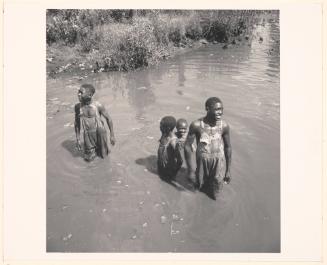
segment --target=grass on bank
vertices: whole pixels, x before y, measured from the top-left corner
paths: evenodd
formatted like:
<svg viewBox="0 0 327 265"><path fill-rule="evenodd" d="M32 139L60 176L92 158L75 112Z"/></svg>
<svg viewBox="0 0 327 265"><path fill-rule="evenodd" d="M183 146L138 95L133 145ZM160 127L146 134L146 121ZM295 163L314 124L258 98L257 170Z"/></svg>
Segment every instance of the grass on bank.
<svg viewBox="0 0 327 265"><path fill-rule="evenodd" d="M47 10L47 30L46 35L48 56L55 54L60 57L60 53L56 49L70 50L70 56L78 60L82 58L95 66L95 68L107 70L130 70L158 63L163 58L168 57L173 47L183 47L190 46L192 42L202 39L218 42L229 42L238 35L249 33L262 11L238 10L204 10L200 11L184 10Z"/></svg>

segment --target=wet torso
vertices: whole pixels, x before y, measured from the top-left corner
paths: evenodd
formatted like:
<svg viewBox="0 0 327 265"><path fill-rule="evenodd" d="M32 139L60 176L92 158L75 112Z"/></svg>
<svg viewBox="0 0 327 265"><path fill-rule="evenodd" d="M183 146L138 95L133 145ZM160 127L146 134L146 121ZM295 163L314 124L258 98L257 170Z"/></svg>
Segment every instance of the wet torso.
<svg viewBox="0 0 327 265"><path fill-rule="evenodd" d="M212 126L205 122L204 123L204 119L200 119L199 122L200 123L199 130L197 134L197 156L201 156L201 157L205 156L216 157L223 157L224 155L224 144L222 135L223 133L223 121L221 120L216 123L216 125Z"/></svg>
<svg viewBox="0 0 327 265"><path fill-rule="evenodd" d="M176 136L176 141L178 149L183 150L184 148L187 135L187 134L182 135L182 136L175 134Z"/></svg>
<svg viewBox="0 0 327 265"><path fill-rule="evenodd" d="M81 115L82 113L84 117L90 117L88 118L95 117L97 115L97 111L96 107L93 103L89 105L85 105L81 107Z"/></svg>
<svg viewBox="0 0 327 265"><path fill-rule="evenodd" d="M94 131L98 128L100 127L102 128L104 126L99 113L97 105L97 102L92 102L91 104L82 106L81 104L80 107L80 111L79 116L81 120L81 124L84 131Z"/></svg>

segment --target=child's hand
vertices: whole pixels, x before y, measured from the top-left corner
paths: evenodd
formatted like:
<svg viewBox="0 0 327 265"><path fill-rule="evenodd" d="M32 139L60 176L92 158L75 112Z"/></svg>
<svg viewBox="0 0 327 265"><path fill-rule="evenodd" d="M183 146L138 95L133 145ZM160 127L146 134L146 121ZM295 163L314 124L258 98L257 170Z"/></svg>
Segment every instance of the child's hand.
<svg viewBox="0 0 327 265"><path fill-rule="evenodd" d="M228 170L225 174L224 181L226 184L229 184L231 180L231 175L229 171Z"/></svg>
<svg viewBox="0 0 327 265"><path fill-rule="evenodd" d="M114 136L110 136L110 141L112 145L115 145L116 141L115 137Z"/></svg>
<svg viewBox="0 0 327 265"><path fill-rule="evenodd" d="M82 150L81 145L81 143L79 139L78 139L76 143L76 146L79 151L81 151Z"/></svg>

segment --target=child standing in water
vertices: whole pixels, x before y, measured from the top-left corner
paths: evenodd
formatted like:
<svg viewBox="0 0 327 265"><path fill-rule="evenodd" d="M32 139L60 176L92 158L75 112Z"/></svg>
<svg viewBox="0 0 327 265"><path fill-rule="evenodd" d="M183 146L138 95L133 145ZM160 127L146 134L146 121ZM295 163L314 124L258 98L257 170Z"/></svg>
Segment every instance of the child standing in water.
<svg viewBox="0 0 327 265"><path fill-rule="evenodd" d="M207 194L211 198L215 200L217 195L221 189L224 182L229 183L231 180L231 174L230 170L231 166L231 157L232 151L230 137L230 128L227 122L222 119L223 111L223 103L218 97L211 97L205 102L206 116L192 122L190 126L185 146L185 156L188 168L190 180L196 178L196 187ZM196 152L196 164L193 163L192 156L193 150L192 145L196 140L197 145Z"/></svg>
<svg viewBox="0 0 327 265"><path fill-rule="evenodd" d="M186 120L182 118L177 120L175 136L177 137L177 147L179 151L182 158L182 163L185 159L184 158L184 149L185 143L187 136L187 132L188 124Z"/></svg>
<svg viewBox="0 0 327 265"><path fill-rule="evenodd" d="M78 150L82 150L81 145L80 136L80 132L81 128L83 129L84 143L84 159L87 161L92 161L97 155L104 158L108 155L110 151L108 146L107 133L104 124L100 117L104 117L109 128L110 132L110 142L113 146L116 142L114 134L112 120L107 112L104 106L98 102L91 100L95 92L95 88L89 84L83 84L78 92L78 97L80 102L75 105L75 130L77 145Z"/></svg>
<svg viewBox="0 0 327 265"><path fill-rule="evenodd" d="M178 140L177 141L180 147L184 149L184 145L186 140L187 134L188 123L187 122L185 119L182 118L177 120L176 127L177 130L175 134Z"/></svg>
<svg viewBox="0 0 327 265"><path fill-rule="evenodd" d="M171 181L175 178L178 171L181 167L183 161L177 146L177 137L175 136L173 131L176 126L176 119L171 116L166 116L161 119L160 125L160 129L162 134L159 142L158 155L158 159L157 163L159 176L166 180Z"/></svg>

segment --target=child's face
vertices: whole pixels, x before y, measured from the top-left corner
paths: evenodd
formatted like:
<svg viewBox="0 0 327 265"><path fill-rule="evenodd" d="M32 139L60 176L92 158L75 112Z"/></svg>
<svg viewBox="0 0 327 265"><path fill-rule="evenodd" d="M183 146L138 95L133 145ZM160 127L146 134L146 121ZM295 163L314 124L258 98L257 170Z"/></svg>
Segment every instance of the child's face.
<svg viewBox="0 0 327 265"><path fill-rule="evenodd" d="M177 127L177 132L181 135L185 135L185 134L187 130L187 124L184 122L180 122L182 123L178 123L176 129Z"/></svg>
<svg viewBox="0 0 327 265"><path fill-rule="evenodd" d="M80 102L82 102L82 98L84 93L85 93L85 89L84 88L80 88L78 91L78 98Z"/></svg>
<svg viewBox="0 0 327 265"><path fill-rule="evenodd" d="M87 89L86 89L82 87L78 90L78 97L80 102L86 103L90 101L90 100L93 96L92 92Z"/></svg>
<svg viewBox="0 0 327 265"><path fill-rule="evenodd" d="M207 112L209 116L213 119L217 121L221 120L223 113L223 107L222 103L218 102L212 105L208 108L207 107Z"/></svg>

